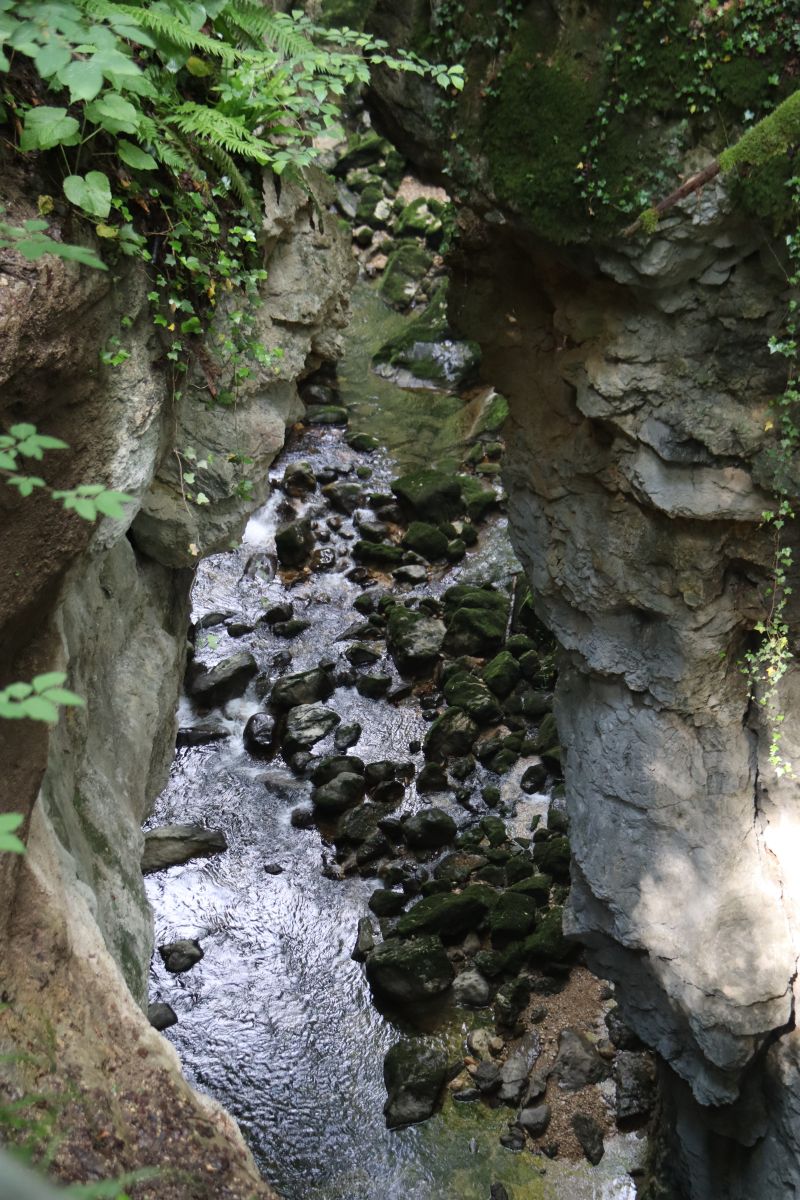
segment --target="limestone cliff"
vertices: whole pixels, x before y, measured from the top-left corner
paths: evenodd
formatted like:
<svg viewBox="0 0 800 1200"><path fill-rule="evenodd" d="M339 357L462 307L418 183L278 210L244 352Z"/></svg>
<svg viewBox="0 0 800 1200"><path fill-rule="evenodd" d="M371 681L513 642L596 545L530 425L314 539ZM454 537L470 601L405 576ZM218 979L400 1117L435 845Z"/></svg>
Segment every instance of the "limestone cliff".
<svg viewBox="0 0 800 1200"><path fill-rule="evenodd" d="M783 390L786 370L767 350L768 337L780 327L787 299L781 245L767 222L753 221L718 182L676 208L651 239L625 240L606 227L594 235L574 222L566 189L559 238L555 237L558 147L544 160L538 142L508 123L509 154L527 157L528 194L510 189L512 159L500 170L490 155L502 134L488 118L471 181L462 176L462 240L454 261L453 314L462 333L482 343L484 376L511 399L506 476L514 541L532 582L539 612L563 647L556 713L564 751L573 858L568 929L585 943L593 967L616 982L625 1018L664 1061L665 1125L675 1124L669 1166L674 1194L701 1200L777 1199L800 1191L797 1094L800 1038L793 1031L800 913L794 867L798 826L796 784L777 777L769 761L769 742L739 663L762 614L775 545L760 516L770 506L769 400ZM406 109L431 103L431 96L400 104L381 79L375 97L375 115L398 114L404 149L437 174L449 165L444 144L435 149L435 123L402 120ZM516 63L514 41L507 62L529 73L565 70L565 44L575 29L570 70L593 57L585 45L599 14L563 6L559 58ZM795 668L784 681L784 752L796 761L800 743L796 714L800 674ZM711 160L703 145L682 154L676 178ZM400 19L389 4L378 4L379 29L393 37ZM554 110L535 118L552 136L561 133ZM460 114L465 123L482 121L474 94ZM655 120L656 135L666 145L670 130ZM527 6L545 22L544 5ZM565 138L574 114L564 110Z"/></svg>
<svg viewBox="0 0 800 1200"><path fill-rule="evenodd" d="M87 706L67 711L53 730L30 722L0 722L3 770L2 811L24 811L27 856L0 858L2 931L0 1039L4 1049L27 1055L6 1071L3 1087L9 1095L50 1092L60 1141L56 1162L65 1177L103 1176L145 1165L167 1166L152 1195L234 1197L267 1194L231 1119L185 1084L175 1054L143 1016L153 930L140 870L143 820L166 775L174 747L176 704L183 672L193 562L230 542L265 495L267 468L282 444L286 424L301 413L296 380L339 352L337 332L345 323L351 272L350 250L327 206L326 183L312 172L306 188L264 182L269 271L257 331L266 346L283 350L278 367L258 372L238 398L236 414L186 398L174 402L148 310L144 272L138 267L104 275L48 258L29 264L5 251L0 262L0 408L4 424L25 420L68 443L69 451L48 455L40 470L53 487L97 481L137 497L124 522L105 518L93 528L41 495L22 501L5 487L0 496L4 569L0 589L0 656L3 684L46 670L64 670ZM182 496L176 453L189 446L210 461L206 507L189 505ZM121 329L128 360L115 368L101 366L100 352ZM245 500L228 453L251 459L254 488ZM8 216L18 221L32 214L22 184L8 198Z"/></svg>

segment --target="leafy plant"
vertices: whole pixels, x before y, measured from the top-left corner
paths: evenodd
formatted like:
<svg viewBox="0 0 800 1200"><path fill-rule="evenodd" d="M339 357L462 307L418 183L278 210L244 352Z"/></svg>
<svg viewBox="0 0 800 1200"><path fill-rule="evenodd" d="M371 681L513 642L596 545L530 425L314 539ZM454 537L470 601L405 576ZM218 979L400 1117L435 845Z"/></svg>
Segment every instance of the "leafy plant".
<svg viewBox="0 0 800 1200"><path fill-rule="evenodd" d="M0 476L4 476L8 485L16 489L25 498L38 489L48 490L52 499L61 501L65 509L73 511L86 520L94 521L99 514L123 520L125 503L134 502L134 497L96 484L84 485L65 490L49 489L44 479L38 476L19 474L19 458L29 458L39 461L43 459L45 451L67 449L66 443L55 437L39 433L34 425L27 423L16 423L4 434L0 435Z"/></svg>
<svg viewBox="0 0 800 1200"><path fill-rule="evenodd" d="M24 819L21 814L13 813L0 814L0 852L10 852L23 854L27 851L23 842L15 835L15 831L23 824Z"/></svg>

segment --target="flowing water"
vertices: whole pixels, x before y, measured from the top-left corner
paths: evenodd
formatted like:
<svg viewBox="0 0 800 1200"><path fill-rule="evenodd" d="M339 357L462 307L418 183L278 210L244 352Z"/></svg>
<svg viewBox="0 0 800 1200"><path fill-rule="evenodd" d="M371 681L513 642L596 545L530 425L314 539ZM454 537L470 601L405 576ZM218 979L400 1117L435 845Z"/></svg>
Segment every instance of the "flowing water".
<svg viewBox="0 0 800 1200"><path fill-rule="evenodd" d="M265 1176L286 1200L487 1200L491 1182L501 1179L513 1200L632 1200L636 1193L628 1172L642 1150L634 1134L614 1137L597 1169L509 1152L498 1144L513 1111L447 1101L441 1112L425 1123L390 1133L384 1126L382 1064L385 1051L406 1032L444 1043L458 1057L468 1028L490 1017L444 1007L422 1032L373 1006L362 968L350 959L357 924L377 881L329 879L322 871L332 852L316 829L298 830L290 824L291 809L308 799L310 785L294 776L279 758L267 764L251 758L242 748L241 732L249 715L261 706L252 691L222 710L231 737L214 745L180 749L150 823L199 822L226 831L229 852L153 875L146 880L159 944L181 937L199 937L206 957L187 975L170 976L154 958L150 996L172 1004L180 1023L167 1031L193 1084L220 1100L237 1118ZM369 457L348 448L340 431L311 428L287 448L279 467L293 459L345 470L368 464L374 473L365 487L382 492L400 470L422 465L458 466L464 440L473 429L482 403L439 393L405 391L369 372L370 356L404 321L361 285L339 379L353 430L376 434L383 448ZM243 648L251 651L267 676L305 669L341 655L348 643L336 640L359 617L351 605L363 588L347 577L352 521L330 532L319 493L293 505L298 512L319 509L319 529L336 555L334 568L301 580L293 587L244 571L253 555L270 554L285 497L279 490L251 521L240 549L205 560L198 572L194 596L195 616L226 609L254 622L266 606L289 598L311 627L288 644L264 629L234 640L219 627L201 654L215 660ZM345 722L360 721L364 733L352 752L366 760L422 758L408 749L427 729L414 698L393 702L363 699L353 688L339 688L329 702ZM458 581L510 583L518 570L500 514L485 525L479 545L456 567L434 568L424 592L436 594ZM522 797L514 773L502 779L503 796L516 805L523 825L546 808L546 797ZM471 818L463 807L437 795L461 826ZM290 649L292 666L276 669L275 654ZM183 702L181 725L198 719L187 701ZM377 668L399 679L388 659ZM283 867L281 875L264 872L268 863ZM314 753L330 753L331 736Z"/></svg>

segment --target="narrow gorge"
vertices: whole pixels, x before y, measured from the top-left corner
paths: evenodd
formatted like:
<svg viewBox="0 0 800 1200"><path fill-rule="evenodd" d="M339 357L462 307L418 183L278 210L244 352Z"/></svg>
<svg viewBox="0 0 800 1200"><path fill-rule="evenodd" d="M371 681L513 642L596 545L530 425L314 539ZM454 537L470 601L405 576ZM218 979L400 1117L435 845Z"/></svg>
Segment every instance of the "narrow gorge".
<svg viewBox="0 0 800 1200"><path fill-rule="evenodd" d="M780 1200L800 1194L799 1059L795 1015L798 943L797 716L795 317L800 11L763 0L612 5L483 0L313 0L305 14L254 2L29 5L1 5L0 216L1 716L2 805L24 845L0 858L0 1195L127 1195L137 1200L279 1196L287 1200Z"/></svg>

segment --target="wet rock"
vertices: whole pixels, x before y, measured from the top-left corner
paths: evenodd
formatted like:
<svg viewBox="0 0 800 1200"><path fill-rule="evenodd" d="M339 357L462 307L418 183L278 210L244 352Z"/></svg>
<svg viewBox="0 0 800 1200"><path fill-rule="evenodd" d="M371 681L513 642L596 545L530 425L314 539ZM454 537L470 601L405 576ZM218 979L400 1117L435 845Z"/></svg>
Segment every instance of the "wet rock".
<svg viewBox="0 0 800 1200"><path fill-rule="evenodd" d="M355 808L343 813L337 824L336 833L337 842L351 842L357 844L364 842L377 829L379 820L385 815L385 809L379 805L368 802L359 805Z"/></svg>
<svg viewBox="0 0 800 1200"><path fill-rule="evenodd" d="M333 405L314 407L309 410L305 418L310 425L346 426L349 419L348 410L342 407Z"/></svg>
<svg viewBox="0 0 800 1200"><path fill-rule="evenodd" d="M387 1128L395 1128L422 1121L432 1115L446 1080L448 1063L446 1054L441 1048L429 1046L417 1040L405 1040L392 1047L385 1056L383 1071L388 1098L384 1107Z"/></svg>
<svg viewBox="0 0 800 1200"><path fill-rule="evenodd" d="M501 699L505 698L513 689L519 678L519 667L513 655L505 649L497 655L487 664L482 673L483 680L491 691Z"/></svg>
<svg viewBox="0 0 800 1200"><path fill-rule="evenodd" d="M178 1022L178 1018L174 1011L170 1005L162 1002L157 1002L148 1005L147 1014L150 1025L158 1031L162 1031L174 1025Z"/></svg>
<svg viewBox="0 0 800 1200"><path fill-rule="evenodd" d="M519 1018L529 1002L531 994L531 988L528 980L521 977L504 984L497 993L494 1005L494 1015L496 1024L500 1029L515 1030Z"/></svg>
<svg viewBox="0 0 800 1200"><path fill-rule="evenodd" d="M502 712L495 697L484 682L467 672L455 672L449 676L444 687L444 693L449 705L463 710L480 725L493 724L501 720Z"/></svg>
<svg viewBox="0 0 800 1200"><path fill-rule="evenodd" d="M187 972L204 957L204 953L197 939L181 939L172 943L159 946L158 950L167 971L174 974Z"/></svg>
<svg viewBox="0 0 800 1200"><path fill-rule="evenodd" d="M615 1103L617 1124L630 1126L645 1121L650 1115L654 1107L656 1098L656 1072L653 1056L645 1052L623 1051L618 1052L614 1060L613 1074L616 1085L616 1096Z"/></svg>
<svg viewBox="0 0 800 1200"><path fill-rule="evenodd" d="M371 894L368 903L369 907L379 918L394 917L403 912L408 898L401 893L388 889L378 889Z"/></svg>
<svg viewBox="0 0 800 1200"><path fill-rule="evenodd" d="M197 723L191 726L181 727L178 731L176 741L176 747L190 747L210 744L227 739L230 735L230 731L223 721L211 718Z"/></svg>
<svg viewBox="0 0 800 1200"><path fill-rule="evenodd" d="M379 448L380 444L379 440L373 435L365 433L354 433L347 436L347 444L354 450L361 453L369 453Z"/></svg>
<svg viewBox="0 0 800 1200"><path fill-rule="evenodd" d="M175 865L179 865L196 857L202 857L227 850L227 841L224 833L219 830L213 830L197 824L170 824L146 831L141 866L144 875Z"/></svg>
<svg viewBox="0 0 800 1200"><path fill-rule="evenodd" d="M547 1103L541 1103L534 1106L523 1108L518 1115L517 1122L521 1128L533 1138L538 1138L546 1132L551 1120L551 1109Z"/></svg>
<svg viewBox="0 0 800 1200"><path fill-rule="evenodd" d="M361 843L356 852L356 862L359 867L363 867L386 855L392 851L392 846L388 838L380 830L376 829Z"/></svg>
<svg viewBox="0 0 800 1200"><path fill-rule="evenodd" d="M465 1103L475 1102L479 1100L481 1093L477 1088L472 1087L469 1087L453 1092L453 1098L454 1102Z"/></svg>
<svg viewBox="0 0 800 1200"><path fill-rule="evenodd" d="M447 552L447 537L434 525L419 521L414 521L409 525L403 540L403 545L417 553L430 562L445 559Z"/></svg>
<svg viewBox="0 0 800 1200"><path fill-rule="evenodd" d="M401 311L407 309L420 291L421 282L432 264L432 256L415 243L406 243L390 254L380 288L381 294L388 303ZM369 217L365 217L365 223L375 224L374 208L369 210Z"/></svg>
<svg viewBox="0 0 800 1200"><path fill-rule="evenodd" d="M270 703L274 708L282 710L289 709L299 705L307 705L326 700L332 695L334 689L333 682L328 672L320 668L287 675L275 683L270 694Z"/></svg>
<svg viewBox="0 0 800 1200"><path fill-rule="evenodd" d="M226 631L231 638L238 638L251 633L255 630L255 623L244 620L236 620L229 623L226 627Z"/></svg>
<svg viewBox="0 0 800 1200"><path fill-rule="evenodd" d="M244 694L249 683L259 671L256 662L250 652L240 651L209 668L195 663L188 681L188 691L193 698L207 706L222 704L229 700Z"/></svg>
<svg viewBox="0 0 800 1200"><path fill-rule="evenodd" d="M314 547L314 537L310 520L306 518L301 518L282 525L275 534L276 553L279 561L283 566L294 567L302 565L309 557Z"/></svg>
<svg viewBox="0 0 800 1200"><path fill-rule="evenodd" d="M420 469L393 480L391 487L401 506L411 517L424 521L434 521L451 520L459 516L463 510L463 502L461 485L458 479L451 475L434 469Z"/></svg>
<svg viewBox="0 0 800 1200"><path fill-rule="evenodd" d="M339 726L334 736L334 746L337 751L347 750L356 744L360 739L362 732L362 728L359 723L354 722L349 724Z"/></svg>
<svg viewBox="0 0 800 1200"><path fill-rule="evenodd" d="M313 827L315 823L315 816L314 811L310 805L301 805L293 809L290 816L290 822L292 827L305 830Z"/></svg>
<svg viewBox="0 0 800 1200"><path fill-rule="evenodd" d="M243 746L252 755L262 757L272 757L276 749L274 740L276 723L273 714L262 712L256 712L248 719L243 732Z"/></svg>
<svg viewBox="0 0 800 1200"><path fill-rule="evenodd" d="M413 849L435 849L445 845L452 841L457 831L456 823L450 815L440 808L433 807L420 810L405 822L404 831L406 840Z"/></svg>
<svg viewBox="0 0 800 1200"><path fill-rule="evenodd" d="M317 760L310 775L312 783L316 785L325 784L341 773L350 773L363 776L365 768L363 760L356 756L348 755L337 755L323 758Z"/></svg>
<svg viewBox="0 0 800 1200"><path fill-rule="evenodd" d="M497 1063L490 1061L481 1061L473 1073L473 1079L478 1090L485 1095L491 1095L499 1089L500 1083L500 1067Z"/></svg>
<svg viewBox="0 0 800 1200"><path fill-rule="evenodd" d="M290 710L287 719L284 747L290 754L301 749L307 749L330 733L340 721L338 714L320 704L300 704Z"/></svg>
<svg viewBox="0 0 800 1200"><path fill-rule="evenodd" d="M525 1136L522 1130L515 1125L510 1127L508 1132L499 1138L500 1144L512 1151L518 1153L525 1149Z"/></svg>
<svg viewBox="0 0 800 1200"><path fill-rule="evenodd" d="M436 868L434 873L436 878L445 880L449 883L459 885L464 884L471 874L486 864L486 858L482 855L460 850L445 857Z"/></svg>
<svg viewBox="0 0 800 1200"><path fill-rule="evenodd" d="M209 629L223 624L227 621L237 616L237 613L232 610L213 610L203 615L194 622L192 627L194 631Z"/></svg>
<svg viewBox="0 0 800 1200"><path fill-rule="evenodd" d="M343 480L339 480L323 487L322 493L335 510L346 515L351 515L361 505L363 498L363 491L359 485Z"/></svg>
<svg viewBox="0 0 800 1200"><path fill-rule="evenodd" d="M375 934L371 920L365 916L358 921L356 942L350 957L358 963L363 963L375 947Z"/></svg>
<svg viewBox="0 0 800 1200"><path fill-rule="evenodd" d="M270 864L265 864L263 868L265 873L272 876L276 876L284 873L284 869L280 864L272 863Z"/></svg>
<svg viewBox="0 0 800 1200"><path fill-rule="evenodd" d="M295 497L305 496L315 490L317 483L315 474L309 462L296 462L286 465L281 486L288 495Z"/></svg>
<svg viewBox="0 0 800 1200"><path fill-rule="evenodd" d="M446 990L452 982L454 970L438 937L421 937L408 940L392 939L377 947L367 960L366 969L368 982L375 993L402 1003L412 1003L430 998Z"/></svg>
<svg viewBox="0 0 800 1200"><path fill-rule="evenodd" d="M603 1130L601 1125L592 1117L582 1113L575 1113L572 1118L572 1127L578 1141L587 1159L592 1165L596 1165L603 1159L604 1151Z"/></svg>
<svg viewBox="0 0 800 1200"><path fill-rule="evenodd" d="M356 642L345 651L345 657L355 666L370 665L380 660L382 652L373 645Z"/></svg>
<svg viewBox="0 0 800 1200"><path fill-rule="evenodd" d="M294 638L312 626L310 620L299 618L292 618L290 621L276 623L273 627L273 633L277 636L288 639Z"/></svg>
<svg viewBox="0 0 800 1200"><path fill-rule="evenodd" d="M533 742L536 752L543 753L555 746L558 747L558 736L555 718L552 713L548 713L542 721Z"/></svg>
<svg viewBox="0 0 800 1200"><path fill-rule="evenodd" d="M520 786L525 793L532 794L541 792L545 786L548 772L546 767L541 763L536 763L527 768L520 781Z"/></svg>
<svg viewBox="0 0 800 1200"><path fill-rule="evenodd" d="M405 794L405 788L402 782L398 780L388 780L376 786L373 793L373 797L376 802L385 805L396 805L402 800Z"/></svg>
<svg viewBox="0 0 800 1200"><path fill-rule="evenodd" d="M506 698L505 703L506 712L513 715L518 715L534 719L550 712L552 708L552 694L548 692L537 691L527 683L522 682L517 684ZM530 751L537 752L537 739L532 739Z"/></svg>
<svg viewBox="0 0 800 1200"><path fill-rule="evenodd" d="M470 753L478 733L478 727L469 715L460 709L450 708L434 721L424 740L424 751L426 758L441 761L451 755L462 756Z"/></svg>
<svg viewBox="0 0 800 1200"><path fill-rule="evenodd" d="M530 961L563 962L573 954L575 949L574 945L564 937L562 928L563 910L556 905L543 915L536 931L528 936L525 941L526 952Z"/></svg>
<svg viewBox="0 0 800 1200"><path fill-rule="evenodd" d="M283 602L271 606L266 609L261 619L268 625L272 625L288 621L293 615L293 604L289 602Z"/></svg>
<svg viewBox="0 0 800 1200"><path fill-rule="evenodd" d="M429 896L423 899L398 923L397 932L404 937L439 932L443 937L452 939L481 924L495 897L489 888L477 883L456 894L449 893Z"/></svg>
<svg viewBox="0 0 800 1200"><path fill-rule="evenodd" d="M568 1027L560 1033L558 1054L552 1072L558 1079L561 1087L570 1091L576 1091L589 1084L596 1083L609 1077L611 1070L609 1063L599 1054L593 1042L581 1031Z"/></svg>
<svg viewBox="0 0 800 1200"><path fill-rule="evenodd" d="M356 688L360 695L366 698L373 699L379 699L386 695L391 685L392 681L390 676L383 674L372 674L370 675L360 675L356 680Z"/></svg>
<svg viewBox="0 0 800 1200"><path fill-rule="evenodd" d="M387 526L382 522L367 520L357 520L357 527L358 531L363 540L374 542L381 542L385 540L388 534Z"/></svg>
<svg viewBox="0 0 800 1200"><path fill-rule="evenodd" d="M536 1031L530 1031L525 1035L517 1049L512 1052L500 1069L500 1088L497 1096L501 1102L511 1105L517 1105L525 1091L529 1074L540 1052L541 1046L541 1039Z"/></svg>
<svg viewBox="0 0 800 1200"><path fill-rule="evenodd" d="M327 782L314 789L311 799L315 807L325 814L333 814L338 813L362 799L364 792L364 780L361 775L350 773L342 773L336 775Z"/></svg>
<svg viewBox="0 0 800 1200"><path fill-rule="evenodd" d="M387 571L403 562L405 551L399 546L386 542L374 543L362 539L356 542L353 548L353 558L358 562L369 564Z"/></svg>
<svg viewBox="0 0 800 1200"><path fill-rule="evenodd" d="M414 586L425 583L428 577L428 569L421 564L408 564L395 569L392 573L394 579L399 583L406 583Z"/></svg>
<svg viewBox="0 0 800 1200"><path fill-rule="evenodd" d="M308 406L329 406L335 404L338 398L338 392L333 388L318 382L304 384L300 395L304 404Z"/></svg>
<svg viewBox="0 0 800 1200"><path fill-rule="evenodd" d="M500 789L493 785L488 785L482 788L481 795L486 805L491 808L497 807L501 799Z"/></svg>
<svg viewBox="0 0 800 1200"><path fill-rule="evenodd" d="M501 647L505 636L508 618L509 596L497 591L465 585L457 585L445 592L446 622L448 630L445 642L445 650L454 657L463 655L482 657L496 653Z"/></svg>
<svg viewBox="0 0 800 1200"><path fill-rule="evenodd" d="M388 648L399 670L408 674L421 674L430 670L439 658L446 632L443 622L433 617L395 605L389 613L387 632Z"/></svg>
<svg viewBox="0 0 800 1200"><path fill-rule="evenodd" d="M511 883L510 891L528 896L539 906L547 905L552 887L552 879L548 876L541 874L530 874Z"/></svg>
<svg viewBox="0 0 800 1200"><path fill-rule="evenodd" d="M490 1002L492 990L491 986L477 969L469 969L459 974L453 984L453 995L455 1003L466 1006L479 1008L484 1007Z"/></svg>

